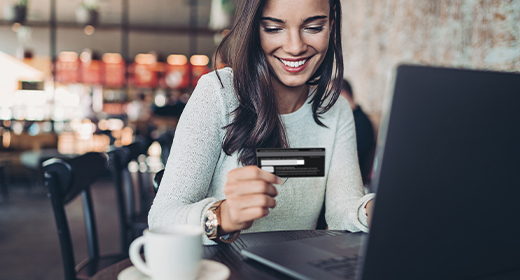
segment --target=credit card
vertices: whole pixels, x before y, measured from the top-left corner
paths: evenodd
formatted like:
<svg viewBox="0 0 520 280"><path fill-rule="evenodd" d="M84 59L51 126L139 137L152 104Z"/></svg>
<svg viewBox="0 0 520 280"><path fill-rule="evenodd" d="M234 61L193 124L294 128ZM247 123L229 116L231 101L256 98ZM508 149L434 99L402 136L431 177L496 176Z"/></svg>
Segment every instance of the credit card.
<svg viewBox="0 0 520 280"><path fill-rule="evenodd" d="M295 177L324 177L325 173L325 148L259 148L256 150L257 158L257 164L259 168L284 178Z"/></svg>

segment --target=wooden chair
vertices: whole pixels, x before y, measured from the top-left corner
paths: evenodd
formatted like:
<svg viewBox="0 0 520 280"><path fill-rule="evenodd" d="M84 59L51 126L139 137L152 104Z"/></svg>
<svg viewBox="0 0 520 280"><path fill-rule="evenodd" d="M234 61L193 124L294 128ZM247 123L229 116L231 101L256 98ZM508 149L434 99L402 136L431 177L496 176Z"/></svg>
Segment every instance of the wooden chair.
<svg viewBox="0 0 520 280"><path fill-rule="evenodd" d="M137 191L138 195L139 205L138 211L140 215L144 215L148 213L151 203L155 195L154 194L151 189L151 179L147 169L143 172L141 168L144 164L147 168L147 163L140 160L146 158L147 152L149 147L151 143L147 139L143 138L137 138L132 144L125 146L130 150L129 157L129 162L134 161L138 164L137 177ZM136 210L135 208L132 210Z"/></svg>
<svg viewBox="0 0 520 280"><path fill-rule="evenodd" d="M65 280L88 279L100 270L129 257L127 254L116 254L100 256L96 224L92 202L90 187L107 169L107 155L100 153L89 153L70 159L61 159L55 158L47 160L43 164L44 178L44 183L49 189L49 196L51 200L59 237L65 275ZM76 266L75 263L72 240L64 206L79 195L82 197L89 257Z"/></svg>
<svg viewBox="0 0 520 280"><path fill-rule="evenodd" d="M118 211L121 228L120 230L122 251L128 252L129 246L132 240L141 235L144 229L148 228L147 218L150 202L148 202L149 192L150 187L145 183L146 179L140 171L137 172L139 200L139 211L136 210L135 187L128 166L131 161L135 160L146 151L147 147L143 142L135 142L131 144L120 148L116 148L108 152L109 158L109 166L115 186L118 203Z"/></svg>

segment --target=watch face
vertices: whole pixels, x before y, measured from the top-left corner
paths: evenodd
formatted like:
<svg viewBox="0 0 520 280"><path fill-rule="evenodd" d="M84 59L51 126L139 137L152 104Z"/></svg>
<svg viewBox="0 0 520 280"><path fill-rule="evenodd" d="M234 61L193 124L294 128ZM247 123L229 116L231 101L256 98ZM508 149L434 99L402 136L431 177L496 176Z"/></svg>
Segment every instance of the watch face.
<svg viewBox="0 0 520 280"><path fill-rule="evenodd" d="M215 229L211 224L211 223L208 219L205 224L205 231L207 235L212 235L214 233Z"/></svg>
<svg viewBox="0 0 520 280"><path fill-rule="evenodd" d="M206 213L205 226L205 230L206 234L210 236L214 234L215 233L218 226L218 221L217 221L215 213L211 212L213 211L209 211Z"/></svg>

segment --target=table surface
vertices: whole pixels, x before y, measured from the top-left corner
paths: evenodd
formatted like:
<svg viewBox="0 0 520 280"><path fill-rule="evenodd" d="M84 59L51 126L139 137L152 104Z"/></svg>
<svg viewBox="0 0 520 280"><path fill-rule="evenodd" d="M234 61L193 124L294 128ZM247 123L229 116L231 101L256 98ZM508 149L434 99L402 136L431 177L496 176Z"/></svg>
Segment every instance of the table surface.
<svg viewBox="0 0 520 280"><path fill-rule="evenodd" d="M229 280L244 279L258 280L263 279L294 279L288 276L242 256L240 253L241 249L251 246L294 240L330 235L336 231L320 230L302 230L300 231L283 231L242 234L237 241L231 244L221 244L214 246L204 246L203 253L203 258L217 261L222 263L230 269L231 273ZM97 273L91 280L116 280L119 272L132 265L131 260L127 259L106 268Z"/></svg>

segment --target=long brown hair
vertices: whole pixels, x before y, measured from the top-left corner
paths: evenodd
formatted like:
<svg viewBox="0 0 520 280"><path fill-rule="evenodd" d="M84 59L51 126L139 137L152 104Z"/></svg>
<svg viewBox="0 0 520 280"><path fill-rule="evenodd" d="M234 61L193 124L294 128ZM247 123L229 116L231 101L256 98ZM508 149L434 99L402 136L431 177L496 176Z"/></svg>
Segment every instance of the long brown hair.
<svg viewBox="0 0 520 280"><path fill-rule="evenodd" d="M259 32L261 16L266 0L244 0L239 8L236 20L230 32L223 40L216 51L223 61L233 69L233 80L235 93L240 104L232 113L233 121L224 127L226 133L222 146L224 151L228 156L238 150L238 160L244 165L256 165L256 148L280 148L289 147L284 127L279 113L274 89L270 78L272 74L271 70L261 46ZM343 74L343 61L341 41L341 6L339 0L329 0L330 8L330 19L333 23L327 52L322 63L306 84L316 86L309 103L312 103L313 118L318 125L326 127L320 120L320 115L328 111L335 103L340 93Z"/></svg>

